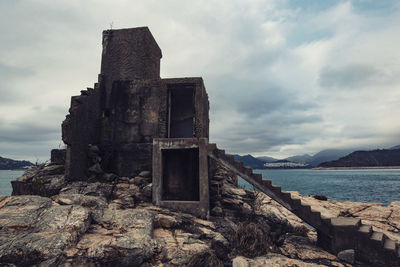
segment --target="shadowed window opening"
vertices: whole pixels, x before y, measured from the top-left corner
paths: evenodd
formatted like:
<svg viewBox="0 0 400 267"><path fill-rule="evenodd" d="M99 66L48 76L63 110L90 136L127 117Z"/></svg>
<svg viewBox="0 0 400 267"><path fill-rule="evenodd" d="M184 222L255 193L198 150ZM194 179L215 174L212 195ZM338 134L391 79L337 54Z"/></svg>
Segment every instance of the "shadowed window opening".
<svg viewBox="0 0 400 267"><path fill-rule="evenodd" d="M104 117L110 117L111 112L110 111L109 109L105 109L103 115L104 113Z"/></svg>
<svg viewBox="0 0 400 267"><path fill-rule="evenodd" d="M194 85L178 85L169 87L169 138L189 138L194 136L194 117L195 113L194 102Z"/></svg>
<svg viewBox="0 0 400 267"><path fill-rule="evenodd" d="M162 200L169 200L192 201L199 201L199 152L198 147L194 149L174 149L162 150L162 168L163 172L162 177Z"/></svg>

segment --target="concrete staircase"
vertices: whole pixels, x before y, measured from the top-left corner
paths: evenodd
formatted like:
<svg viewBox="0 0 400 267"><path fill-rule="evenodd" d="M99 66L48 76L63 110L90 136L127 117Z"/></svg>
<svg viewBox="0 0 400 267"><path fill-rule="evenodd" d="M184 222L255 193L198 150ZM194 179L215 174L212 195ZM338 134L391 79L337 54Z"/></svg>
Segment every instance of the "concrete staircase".
<svg viewBox="0 0 400 267"><path fill-rule="evenodd" d="M242 162L235 160L233 155L226 154L225 151L217 148L216 144L208 144L208 156L226 167L241 177L260 191L264 193L316 229L318 234L318 245L331 252L336 254L341 251L347 249L355 249L356 255L356 259L373 264L378 264L381 266L400 266L400 245L395 242L382 233L372 231L372 227L368 225L362 225L360 219L347 217L328 218L321 215L321 213L313 209L308 205L302 203L301 199L293 198L289 192L282 191L280 187L272 185L271 180L264 180L261 174L253 173L252 168L245 167Z"/></svg>

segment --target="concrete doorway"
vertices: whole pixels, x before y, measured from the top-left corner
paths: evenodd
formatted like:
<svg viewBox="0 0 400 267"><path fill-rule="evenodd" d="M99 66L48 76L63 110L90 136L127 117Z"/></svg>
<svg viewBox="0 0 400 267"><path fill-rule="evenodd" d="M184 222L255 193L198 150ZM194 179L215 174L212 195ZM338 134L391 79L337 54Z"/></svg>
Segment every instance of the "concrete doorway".
<svg viewBox="0 0 400 267"><path fill-rule="evenodd" d="M194 119L195 115L194 94L195 90L193 84L181 84L168 87L169 101L169 138L190 138L194 136Z"/></svg>
<svg viewBox="0 0 400 267"><path fill-rule="evenodd" d="M187 149L176 149L162 150L163 169L162 174L162 183L163 187L162 194L162 200L196 201L199 201L199 152L198 148L189 148Z"/></svg>

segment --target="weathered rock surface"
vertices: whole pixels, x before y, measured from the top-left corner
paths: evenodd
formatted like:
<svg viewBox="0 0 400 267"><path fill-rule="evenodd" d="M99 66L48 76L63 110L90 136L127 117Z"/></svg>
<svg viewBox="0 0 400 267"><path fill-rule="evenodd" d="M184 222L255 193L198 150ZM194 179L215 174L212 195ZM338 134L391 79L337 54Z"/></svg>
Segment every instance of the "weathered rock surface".
<svg viewBox="0 0 400 267"><path fill-rule="evenodd" d="M62 187L66 185L64 174L64 165L59 165L50 164L42 167L34 167L26 171L24 175L11 182L13 189L12 195L36 195L45 196L49 197L58 193Z"/></svg>
<svg viewBox="0 0 400 267"><path fill-rule="evenodd" d="M152 222L155 214L146 210L140 209L134 209L118 210L108 206L98 224L93 224L90 228L80 239L75 246L67 250L67 258L66 262L73 266L93 264L123 266L138 266L145 262L151 262L157 251L157 243L152 237Z"/></svg>
<svg viewBox="0 0 400 267"><path fill-rule="evenodd" d="M254 259L250 259L240 256L233 259L233 267L257 267L261 266L276 267L319 267L328 266L326 265L313 263L309 262L305 262L300 260L294 259L289 258L279 254L271 253L264 256L255 258ZM333 266L345 266L341 264L339 265L330 265Z"/></svg>
<svg viewBox="0 0 400 267"><path fill-rule="evenodd" d="M89 228L91 219L88 210L81 206L74 206L70 205L66 206L59 205L48 198L37 196L20 196L16 197L7 197L0 202L0 263L11 263L19 265L30 265L37 264L46 260L52 260L62 258L64 250L74 244Z"/></svg>
<svg viewBox="0 0 400 267"><path fill-rule="evenodd" d="M211 178L211 216L209 221L199 219L191 215L153 206L151 202L151 180L147 171L135 177L118 177L108 182L75 182L63 185L56 194L51 193L51 198L31 195L6 197L0 195L0 265L9 265L26 266L30 265L53 266L63 265L72 266L182 266L196 262L211 262L216 266L290 266L367 266L360 263L352 265L350 257L338 257L327 252L315 245L316 232L304 225L300 219L262 193L240 189L236 185L236 177L219 165L215 179ZM332 216L343 215L359 217L368 222L374 223L374 227L385 230L398 238L399 215L400 207L398 203L393 203L387 207L377 204L328 201L321 201L311 197L298 196L313 206ZM57 167L48 166L41 170L32 170L24 175L27 189L35 177L52 178ZM261 246L256 240L265 242L266 246ZM195 257L214 257L204 259ZM256 226L245 228L250 224Z"/></svg>
<svg viewBox="0 0 400 267"><path fill-rule="evenodd" d="M349 250L344 250L339 252L338 254L338 258L346 262L351 263L353 264L355 261L355 253L354 249L347 249Z"/></svg>

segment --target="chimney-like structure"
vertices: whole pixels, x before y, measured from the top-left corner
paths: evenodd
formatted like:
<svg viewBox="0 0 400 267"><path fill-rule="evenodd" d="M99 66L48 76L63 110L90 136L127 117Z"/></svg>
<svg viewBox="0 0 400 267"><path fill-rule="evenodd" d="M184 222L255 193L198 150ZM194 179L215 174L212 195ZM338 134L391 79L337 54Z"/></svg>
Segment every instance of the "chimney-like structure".
<svg viewBox="0 0 400 267"><path fill-rule="evenodd" d="M160 60L162 56L161 50L152 35L148 27L140 27L131 29L109 30L103 31L103 38L102 42L103 46L101 66L101 73L103 80L106 99L105 103L109 104L109 97L111 92L113 81L143 80L155 80L160 79Z"/></svg>

